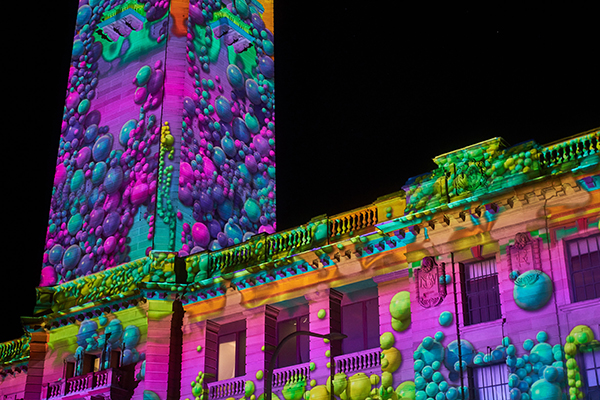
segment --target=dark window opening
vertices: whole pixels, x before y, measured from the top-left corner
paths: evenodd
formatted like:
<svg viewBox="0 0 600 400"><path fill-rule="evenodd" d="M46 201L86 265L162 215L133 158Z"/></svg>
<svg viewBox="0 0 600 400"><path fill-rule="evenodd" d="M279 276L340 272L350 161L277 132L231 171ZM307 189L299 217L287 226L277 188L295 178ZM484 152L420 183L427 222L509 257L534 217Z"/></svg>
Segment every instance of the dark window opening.
<svg viewBox="0 0 600 400"><path fill-rule="evenodd" d="M304 363L309 361L309 336L303 335L290 338L281 348L277 360L277 368L287 367L288 366ZM309 319L308 315L302 315L302 316L289 319L277 323L277 343L290 334L297 331L309 331Z"/></svg>
<svg viewBox="0 0 600 400"><path fill-rule="evenodd" d="M600 251L599 249L600 235L595 235L590 237L573 240L567 243L567 254L570 273L571 289L574 302L583 301L600 297Z"/></svg>
<svg viewBox="0 0 600 400"><path fill-rule="evenodd" d="M501 318L501 311L497 269L495 259L489 259L474 263L465 264L463 270L463 291L464 319L465 325L471 325L496 320Z"/></svg>
<svg viewBox="0 0 600 400"><path fill-rule="evenodd" d="M581 375L585 375L585 383L587 387L584 392L589 400L600 400L600 348L597 348L583 353L583 363L585 372Z"/></svg>
<svg viewBox="0 0 600 400"><path fill-rule="evenodd" d="M343 354L351 353L379 347L379 318L378 299L375 298L342 306L342 333L349 336L342 341L342 348Z"/></svg>
<svg viewBox="0 0 600 400"><path fill-rule="evenodd" d="M469 387L471 397L475 400L510 400L508 381L508 369L506 364L496 364L488 366L469 368L468 374L469 378Z"/></svg>

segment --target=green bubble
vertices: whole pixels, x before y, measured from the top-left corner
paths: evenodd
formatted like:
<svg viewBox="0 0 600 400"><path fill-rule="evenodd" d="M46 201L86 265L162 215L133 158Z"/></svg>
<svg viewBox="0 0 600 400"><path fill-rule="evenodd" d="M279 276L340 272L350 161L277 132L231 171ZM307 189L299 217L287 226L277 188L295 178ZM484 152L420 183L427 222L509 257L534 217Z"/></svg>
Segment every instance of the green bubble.
<svg viewBox="0 0 600 400"><path fill-rule="evenodd" d="M322 309L319 310L317 315L319 319L324 319L326 316L326 310Z"/></svg>
<svg viewBox="0 0 600 400"><path fill-rule="evenodd" d="M380 337L380 347L385 350L390 348L394 345L395 341L394 335L390 332L384 332Z"/></svg>

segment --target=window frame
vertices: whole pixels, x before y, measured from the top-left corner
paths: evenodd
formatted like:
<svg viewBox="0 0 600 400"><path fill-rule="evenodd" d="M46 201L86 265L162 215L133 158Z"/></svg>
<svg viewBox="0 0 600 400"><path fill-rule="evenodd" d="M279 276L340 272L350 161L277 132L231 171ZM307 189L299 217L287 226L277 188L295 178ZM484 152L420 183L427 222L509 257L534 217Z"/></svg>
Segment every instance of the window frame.
<svg viewBox="0 0 600 400"><path fill-rule="evenodd" d="M217 381L237 378L245 375L246 371L246 320L239 320L230 323L221 325L217 336L216 357L216 369ZM220 355L221 339L226 336L229 336L234 334L235 338L235 358L234 375L233 377L221 379L220 376Z"/></svg>
<svg viewBox="0 0 600 400"><path fill-rule="evenodd" d="M596 297L587 297L587 293L585 298L578 298L577 292L576 280L574 277L575 274L583 273L583 282L586 282L586 279L590 277L594 280L594 272L597 267L600 271L600 264L597 266L592 265L591 267L581 271L574 271L572 262L573 258L571 254L571 243L578 243L578 252L579 250L579 242L586 241L589 245L589 240L595 238L596 240L596 245L599 250L598 252L600 255L600 234L587 234L585 235L580 235L564 240L565 260L567 276L569 283L569 289L572 303L577 303L600 298L600 289L593 288ZM589 259L591 253L588 246L588 252L584 253ZM600 281L594 281L592 286L600 285ZM588 276L583 271L589 271L592 273ZM585 293L585 288L587 285L583 284L584 292ZM576 255L581 259L581 254Z"/></svg>
<svg viewBox="0 0 600 400"><path fill-rule="evenodd" d="M310 361L309 336L303 335L291 339L295 344L296 351L295 358L292 363L285 362L281 362L280 359L284 354L279 354L276 361L276 368L283 368L304 363ZM280 334L280 326L285 323L291 321L296 321L296 332L300 330L310 330L310 322L309 313L277 321L276 328L276 337L277 343L280 343L283 338ZM306 347L307 352L306 354L306 360L303 359L303 347ZM306 319L306 329L302 329L303 319ZM291 345L289 341L287 345Z"/></svg>
<svg viewBox="0 0 600 400"><path fill-rule="evenodd" d="M581 362L579 363L582 367L581 370L582 379L584 382L584 392L587 397L591 399L596 399L600 398L600 347L597 347L585 352L580 354L580 358ZM592 387L593 391L590 393L589 379L589 375L588 371L594 371L596 380L596 385ZM592 368L589 368L588 362L590 357L594 364ZM590 396L593 394L595 397Z"/></svg>
<svg viewBox="0 0 600 400"><path fill-rule="evenodd" d="M505 363L499 362L499 363L470 367L468 367L468 373L469 395L474 400L510 400L510 389L508 385L508 378L510 374ZM500 372L501 376L500 377L501 383L495 384L493 381L493 374L490 374L492 384L484 387L479 380L480 378L478 372L486 370L492 371L495 369ZM495 391L493 397L482 396L482 390L500 387L504 386L506 390L497 398Z"/></svg>
<svg viewBox="0 0 600 400"><path fill-rule="evenodd" d="M463 326L469 326L499 320L503 318L502 311L502 305L500 293L500 286L497 260L495 256L479 260L474 260L469 262L461 263L460 273L461 277L461 282L463 321ZM483 264L488 262L493 263L494 273L482 274L472 278L470 276L470 266L479 265L482 272L484 268L490 268ZM474 299L480 300L487 297L487 304L483 306L471 307L471 304ZM480 288L475 291L471 289L473 284L481 285L482 283L488 287ZM492 291L494 301L490 301L489 291ZM488 317L484 318L482 311L487 311ZM479 318L474 318L476 312L478 312ZM488 293L488 296L482 296L483 293Z"/></svg>
<svg viewBox="0 0 600 400"><path fill-rule="evenodd" d="M342 354L350 354L356 352L365 351L379 346L379 333L380 329L379 322L379 301L378 297L373 297L347 303L341 306L340 311L341 333L351 336L344 329L344 309L351 306L356 306L357 304L361 304L361 311L363 316L362 333L363 344L362 345L362 350L347 350L344 345L349 342L347 340L343 340L341 344ZM369 315L376 319L376 323L378 334L374 336L374 339L370 339L373 341L372 346L369 346L369 341L371 336L369 336L368 327L371 326L368 322L368 316L366 322L364 318ZM366 303L374 300L376 304L377 313L371 314L368 313Z"/></svg>

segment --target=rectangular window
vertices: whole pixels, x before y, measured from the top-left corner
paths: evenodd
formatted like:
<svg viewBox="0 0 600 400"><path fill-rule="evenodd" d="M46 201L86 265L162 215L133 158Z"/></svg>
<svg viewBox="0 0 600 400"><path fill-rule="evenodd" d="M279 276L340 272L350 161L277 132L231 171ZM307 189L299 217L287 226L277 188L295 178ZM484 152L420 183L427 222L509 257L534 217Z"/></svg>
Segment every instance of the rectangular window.
<svg viewBox="0 0 600 400"><path fill-rule="evenodd" d="M599 348L583 353L583 362L585 370L585 374L587 389L585 393L590 400L600 400L600 348Z"/></svg>
<svg viewBox="0 0 600 400"><path fill-rule="evenodd" d="M484 322L496 320L501 318L500 297L499 292L498 277L495 259L489 259L478 262L465 264L463 271L463 293L464 315L465 325L471 325Z"/></svg>
<svg viewBox="0 0 600 400"><path fill-rule="evenodd" d="M361 351L377 347L379 347L379 319L378 298L353 303L343 306L341 319L342 325L342 333L349 336L342 341L342 349L344 354Z"/></svg>
<svg viewBox="0 0 600 400"><path fill-rule="evenodd" d="M246 325L245 320L233 322L229 324L225 324L220 327L218 338L218 355L217 378L219 381L241 376L245 374L245 361L246 339Z"/></svg>
<svg viewBox="0 0 600 400"><path fill-rule="evenodd" d="M309 336L303 335L289 339L281 348L277 360L277 368L287 367L288 366L304 363L309 361ZM309 331L309 319L308 315L303 315L301 316L277 322L277 343L290 334L297 331Z"/></svg>
<svg viewBox="0 0 600 400"><path fill-rule="evenodd" d="M93 372L96 372L100 370L100 359L98 355L86 353L83 356L82 376L83 375Z"/></svg>
<svg viewBox="0 0 600 400"><path fill-rule="evenodd" d="M508 370L506 364L496 364L488 366L472 368L469 369L469 385L473 399L476 400L510 400L508 381Z"/></svg>
<svg viewBox="0 0 600 400"><path fill-rule="evenodd" d="M599 247L600 235L595 235L590 237L573 240L567 243L567 254L570 271L570 279L574 303L575 302L598 298L600 297L600 252Z"/></svg>

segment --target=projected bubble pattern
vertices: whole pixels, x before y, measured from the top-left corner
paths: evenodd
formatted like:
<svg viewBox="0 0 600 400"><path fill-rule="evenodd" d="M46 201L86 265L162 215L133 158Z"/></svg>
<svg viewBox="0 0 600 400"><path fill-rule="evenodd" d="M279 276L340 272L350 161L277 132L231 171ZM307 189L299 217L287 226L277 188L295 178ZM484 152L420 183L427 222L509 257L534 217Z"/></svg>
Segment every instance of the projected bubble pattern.
<svg viewBox="0 0 600 400"><path fill-rule="evenodd" d="M256 233L272 233L276 230L275 215L275 181L274 92L273 33L266 27L256 3L249 4L242 0L226 4L215 1L202 2L191 0L188 22L187 49L188 73L193 79L194 93L184 99L184 118L182 124L182 139L178 197L183 207L178 216L184 221L181 233L181 255L207 250L215 250L241 243ZM248 45L239 47L241 41Z"/></svg>
<svg viewBox="0 0 600 400"><path fill-rule="evenodd" d="M161 104L164 75L161 61L142 67L132 79L136 89L130 104L135 108L139 106L139 115L123 124L119 132L110 132L109 126L102 124L102 113L93 107L101 73L99 65L106 54L103 47L106 42L98 39L97 33L106 29L98 27L106 15L132 5L123 1L96 1L80 5L78 10L71 65L69 76L51 205L41 286L49 286L113 267L129 260L129 232L137 215L147 221L148 239L153 235L154 216L143 210L155 208L157 180L157 150L161 136L155 112ZM141 2L148 21L157 21L167 14L168 2Z"/></svg>

